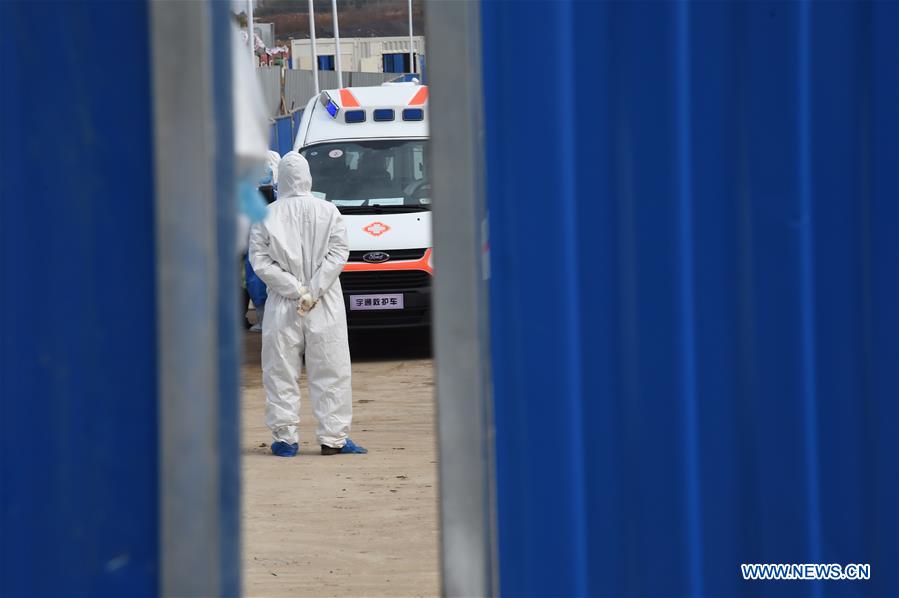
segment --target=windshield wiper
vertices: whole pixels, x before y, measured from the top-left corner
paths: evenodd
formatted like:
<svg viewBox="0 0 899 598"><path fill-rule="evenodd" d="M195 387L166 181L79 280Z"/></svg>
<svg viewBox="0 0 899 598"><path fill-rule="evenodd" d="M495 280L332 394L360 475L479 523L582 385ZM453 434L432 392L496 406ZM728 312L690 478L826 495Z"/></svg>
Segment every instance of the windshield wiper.
<svg viewBox="0 0 899 598"><path fill-rule="evenodd" d="M379 214L393 212L409 212L430 211L430 207L422 205L373 205L369 206L338 206L339 211L344 214Z"/></svg>

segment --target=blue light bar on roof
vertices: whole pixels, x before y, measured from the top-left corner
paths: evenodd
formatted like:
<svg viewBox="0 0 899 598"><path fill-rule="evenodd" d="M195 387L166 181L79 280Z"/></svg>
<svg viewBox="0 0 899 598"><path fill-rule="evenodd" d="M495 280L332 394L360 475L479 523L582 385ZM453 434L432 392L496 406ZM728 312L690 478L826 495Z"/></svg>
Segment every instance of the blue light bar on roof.
<svg viewBox="0 0 899 598"><path fill-rule="evenodd" d="M424 110L420 108L408 108L403 110L402 117L404 121L422 121L424 117Z"/></svg>
<svg viewBox="0 0 899 598"><path fill-rule="evenodd" d="M395 118L395 111L392 109L383 109L375 109L373 112L373 117L374 121L381 122L393 121Z"/></svg>
<svg viewBox="0 0 899 598"><path fill-rule="evenodd" d="M320 102L326 110L331 117L336 119L338 113L340 108L336 103L326 91L322 91L319 97Z"/></svg>
<svg viewBox="0 0 899 598"><path fill-rule="evenodd" d="M364 110L359 109L357 110L349 110L345 111L345 123L355 123L364 122L366 119L366 114Z"/></svg>

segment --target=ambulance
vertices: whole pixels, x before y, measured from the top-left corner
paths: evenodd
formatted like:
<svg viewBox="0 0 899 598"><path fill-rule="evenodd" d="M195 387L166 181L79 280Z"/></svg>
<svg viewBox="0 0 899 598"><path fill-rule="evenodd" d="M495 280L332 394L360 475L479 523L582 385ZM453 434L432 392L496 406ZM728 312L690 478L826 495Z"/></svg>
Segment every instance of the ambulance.
<svg viewBox="0 0 899 598"><path fill-rule="evenodd" d="M430 325L432 275L431 186L428 171L428 88L415 82L386 84L376 87L355 87L324 91L309 102L304 111L293 148L309 161L313 182L313 194L338 206L346 225L350 248L349 260L340 277L350 328L418 327Z"/></svg>

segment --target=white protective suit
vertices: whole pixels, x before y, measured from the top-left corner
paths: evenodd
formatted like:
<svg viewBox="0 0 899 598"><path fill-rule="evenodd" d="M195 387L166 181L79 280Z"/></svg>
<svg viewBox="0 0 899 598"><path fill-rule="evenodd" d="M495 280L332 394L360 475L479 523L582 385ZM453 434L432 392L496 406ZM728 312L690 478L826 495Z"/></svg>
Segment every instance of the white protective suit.
<svg viewBox="0 0 899 598"><path fill-rule="evenodd" d="M278 166L281 159L280 155L276 152L272 150L268 150L267 155L267 165L268 169L272 171L272 177L271 184L276 186L278 179Z"/></svg>
<svg viewBox="0 0 899 598"><path fill-rule="evenodd" d="M352 420L351 371L344 302L339 276L348 258L349 252L346 229L340 213L334 205L311 194L311 176L308 162L297 152L289 152L280 162L278 170L279 198L270 205L267 219L252 226L249 243L249 258L255 272L268 286L268 295L262 333L262 358L263 382L267 398L266 423L272 431L274 440L290 444L298 442L297 426L299 422L301 361L305 355L310 398L318 422L317 435L319 444L337 448L344 446ZM315 306L304 317L298 314L299 299L308 292Z"/></svg>

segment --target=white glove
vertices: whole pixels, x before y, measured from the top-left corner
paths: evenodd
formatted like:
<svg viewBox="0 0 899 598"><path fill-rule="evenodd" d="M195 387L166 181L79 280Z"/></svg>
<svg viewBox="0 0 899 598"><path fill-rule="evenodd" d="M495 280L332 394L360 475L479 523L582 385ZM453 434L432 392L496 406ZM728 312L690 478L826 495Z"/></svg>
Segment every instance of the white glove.
<svg viewBox="0 0 899 598"><path fill-rule="evenodd" d="M301 290L301 296L298 302L297 313L302 317L314 308L318 301L314 301L309 291L304 286Z"/></svg>

